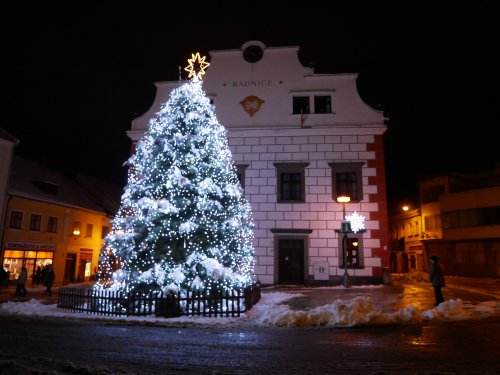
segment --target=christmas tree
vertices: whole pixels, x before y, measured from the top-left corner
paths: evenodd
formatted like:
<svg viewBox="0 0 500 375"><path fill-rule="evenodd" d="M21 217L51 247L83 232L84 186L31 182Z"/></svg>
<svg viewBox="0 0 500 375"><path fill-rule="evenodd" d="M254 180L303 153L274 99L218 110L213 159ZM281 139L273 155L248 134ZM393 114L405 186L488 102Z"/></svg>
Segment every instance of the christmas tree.
<svg viewBox="0 0 500 375"><path fill-rule="evenodd" d="M204 93L201 80L196 75L190 80L171 92L168 100L149 122L149 128L137 145L135 154L128 159L129 171L128 181L121 199L121 206L112 224L112 230L105 240L105 250L119 259L121 268L113 274L114 287L128 293L169 292L203 290L212 293L241 289L252 284L254 258L251 208L244 196L227 141L226 129L218 122L209 99Z"/></svg>

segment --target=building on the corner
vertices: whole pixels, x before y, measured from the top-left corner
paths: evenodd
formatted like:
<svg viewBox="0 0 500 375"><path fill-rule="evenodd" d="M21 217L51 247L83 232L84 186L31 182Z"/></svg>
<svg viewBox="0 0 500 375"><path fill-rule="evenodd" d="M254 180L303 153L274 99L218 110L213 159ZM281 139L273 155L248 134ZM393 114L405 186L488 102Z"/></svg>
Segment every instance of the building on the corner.
<svg viewBox="0 0 500 375"><path fill-rule="evenodd" d="M386 130L384 115L363 102L358 92L356 84L357 74L315 74L313 69L302 66L298 57L299 47L268 47L259 41L248 41L240 49L210 51L210 67L204 79L203 88L213 102L218 120L228 131L228 140L246 196L252 207L255 226L255 278L264 285L283 284L340 283L346 265L353 284L382 281L384 268L389 266L388 233L383 135ZM171 91L183 82L156 82L156 98L148 111L133 121L128 135L135 144L148 128L148 122L167 100ZM343 218L342 205L336 201L337 196L348 194L352 200L345 205L346 215L356 212L365 217L365 231L348 234L345 264L342 249L342 235L338 233Z"/></svg>
<svg viewBox="0 0 500 375"><path fill-rule="evenodd" d="M4 228L4 224L6 200L6 194L12 161L14 153L15 146L19 145L19 140L11 134L4 130L5 129L0 128L0 176L5 176L2 178L0 178L0 243L3 236Z"/></svg>
<svg viewBox="0 0 500 375"><path fill-rule="evenodd" d="M494 277L500 276L500 169L473 173L449 172L420 178L420 187L421 207L423 228L422 239L427 257L437 255L444 265L446 274L461 276Z"/></svg>
<svg viewBox="0 0 500 375"><path fill-rule="evenodd" d="M398 273L421 272L428 270L427 259L424 253L422 239L422 226L421 221L422 219L420 207L414 207L404 206L407 208L400 207L396 207L396 212L390 214L389 218L390 236L390 269L391 273Z"/></svg>
<svg viewBox="0 0 500 375"><path fill-rule="evenodd" d="M444 266L445 274L455 276L500 277L500 169L480 172L447 172L419 177L420 205L402 213L398 208L389 216L390 228L390 270L394 273L428 272L430 256L437 255Z"/></svg>
<svg viewBox="0 0 500 375"><path fill-rule="evenodd" d="M15 156L10 169L10 175L6 193L6 207L4 211L4 230L0 245L0 261L8 272L11 282L17 278L21 268L25 266L28 271L30 283L38 267L42 268L52 264L56 275L55 284L63 284L92 280L97 271L99 255L103 245L104 237L110 230L110 222L119 206L120 189L95 177L82 175L71 178L53 170L42 164Z"/></svg>

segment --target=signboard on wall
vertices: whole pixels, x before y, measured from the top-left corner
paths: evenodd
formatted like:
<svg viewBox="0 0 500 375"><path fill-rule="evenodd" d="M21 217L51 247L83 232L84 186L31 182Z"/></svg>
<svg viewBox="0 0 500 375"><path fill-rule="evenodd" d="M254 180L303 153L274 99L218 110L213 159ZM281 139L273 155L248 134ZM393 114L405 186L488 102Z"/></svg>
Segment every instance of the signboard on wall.
<svg viewBox="0 0 500 375"><path fill-rule="evenodd" d="M80 249L80 260L92 260L92 256L93 250L91 249Z"/></svg>
<svg viewBox="0 0 500 375"><path fill-rule="evenodd" d="M44 243L33 242L15 241L6 241L5 248L11 250L28 250L51 251L56 251L56 244Z"/></svg>

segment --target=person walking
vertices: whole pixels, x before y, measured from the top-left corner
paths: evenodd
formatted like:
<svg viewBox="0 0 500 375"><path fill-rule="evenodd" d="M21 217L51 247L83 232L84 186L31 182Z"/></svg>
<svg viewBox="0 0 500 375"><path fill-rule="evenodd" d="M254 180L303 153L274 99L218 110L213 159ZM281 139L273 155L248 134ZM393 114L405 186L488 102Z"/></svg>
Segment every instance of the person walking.
<svg viewBox="0 0 500 375"><path fill-rule="evenodd" d="M429 280L432 284L434 289L435 299L435 306L437 306L444 301L442 293L441 288L446 286L444 275L444 269L443 265L439 262L439 258L436 256L431 256L431 262L429 272Z"/></svg>
<svg viewBox="0 0 500 375"><path fill-rule="evenodd" d="M44 292L44 296L45 295L51 296L51 289L55 278L55 274L52 266L49 266L47 271L45 275L45 280L46 291Z"/></svg>
<svg viewBox="0 0 500 375"><path fill-rule="evenodd" d="M25 287L28 277L27 269L24 266L21 268L21 272L17 280L17 285L15 293L16 296L24 296L28 293Z"/></svg>
<svg viewBox="0 0 500 375"><path fill-rule="evenodd" d="M38 286L42 280L42 271L40 266L38 266L35 273L34 279L34 283Z"/></svg>

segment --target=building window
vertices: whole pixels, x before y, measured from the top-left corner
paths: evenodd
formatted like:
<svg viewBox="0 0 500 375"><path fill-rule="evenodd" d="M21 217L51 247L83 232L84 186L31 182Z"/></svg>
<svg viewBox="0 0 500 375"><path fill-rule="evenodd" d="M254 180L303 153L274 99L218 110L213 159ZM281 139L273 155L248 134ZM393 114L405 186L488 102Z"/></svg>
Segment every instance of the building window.
<svg viewBox="0 0 500 375"><path fill-rule="evenodd" d="M40 214L32 214L30 219L30 223L29 230L32 231L40 231L41 225L41 220L42 218Z"/></svg>
<svg viewBox="0 0 500 375"><path fill-rule="evenodd" d="M251 63L255 63L261 60L263 56L263 50L260 46L256 45L251 45L247 47L246 47L243 52L243 57L247 62Z"/></svg>
<svg viewBox="0 0 500 375"><path fill-rule="evenodd" d="M21 229L22 227L22 225L23 213L19 211L11 211L10 221L9 226L9 228L14 229Z"/></svg>
<svg viewBox="0 0 500 375"><path fill-rule="evenodd" d="M277 203L290 203L305 202L305 169L310 163L276 163L274 164L277 169Z"/></svg>
<svg viewBox="0 0 500 375"><path fill-rule="evenodd" d="M36 181L36 180L31 182L35 185L40 191L44 193L53 195L57 195L58 191L58 185L45 181Z"/></svg>
<svg viewBox="0 0 500 375"><path fill-rule="evenodd" d="M326 113L330 113L332 112L331 107L331 97L329 96L315 96L314 99L315 113L320 114Z"/></svg>
<svg viewBox="0 0 500 375"><path fill-rule="evenodd" d="M500 206L492 206L490 207L476 208L443 212L442 215L442 229L448 229L470 227L500 225Z"/></svg>
<svg viewBox="0 0 500 375"><path fill-rule="evenodd" d="M339 239L339 268L345 268L344 259L346 260L347 268L364 268L364 260L362 252L362 237L358 237L354 234L347 234L345 238L342 234ZM344 257L343 251L345 251L345 255Z"/></svg>
<svg viewBox="0 0 500 375"><path fill-rule="evenodd" d="M245 174L246 168L250 165L248 164L238 164L237 166L236 164L237 176L239 181L242 188L246 187L245 186Z"/></svg>
<svg viewBox="0 0 500 375"><path fill-rule="evenodd" d="M338 196L346 195L350 197L351 201L361 201L363 196L362 181L362 170L363 162L356 162L354 163L329 163L332 169L332 196L335 201Z"/></svg>
<svg viewBox="0 0 500 375"><path fill-rule="evenodd" d="M422 203L424 204L428 203L437 202L439 198L439 196L444 194L445 192L445 186L443 185L436 185L438 186L433 186L422 189Z"/></svg>
<svg viewBox="0 0 500 375"><path fill-rule="evenodd" d="M86 227L86 232L85 237L87 238L91 238L93 233L93 224L87 224Z"/></svg>
<svg viewBox="0 0 500 375"><path fill-rule="evenodd" d="M101 239L103 239L108 235L110 231L110 227L108 226L102 226Z"/></svg>
<svg viewBox="0 0 500 375"><path fill-rule="evenodd" d="M441 224L441 218L440 214L436 214L434 215L428 215L424 216L424 220L425 230L428 231L438 231L442 229Z"/></svg>
<svg viewBox="0 0 500 375"><path fill-rule="evenodd" d="M5 250L3 260L3 266L10 274L9 278L11 281L17 279L23 266L27 268L29 279L32 279L37 268L43 269L44 267L53 263L54 251L39 251L31 250L27 251L19 250ZM2 266L1 261L0 266Z"/></svg>
<svg viewBox="0 0 500 375"><path fill-rule="evenodd" d="M309 96L294 96L293 99L293 114L308 114L310 113L309 100Z"/></svg>
<svg viewBox="0 0 500 375"><path fill-rule="evenodd" d="M54 233L58 232L57 231L58 218L49 216L48 219L47 228L47 232Z"/></svg>

